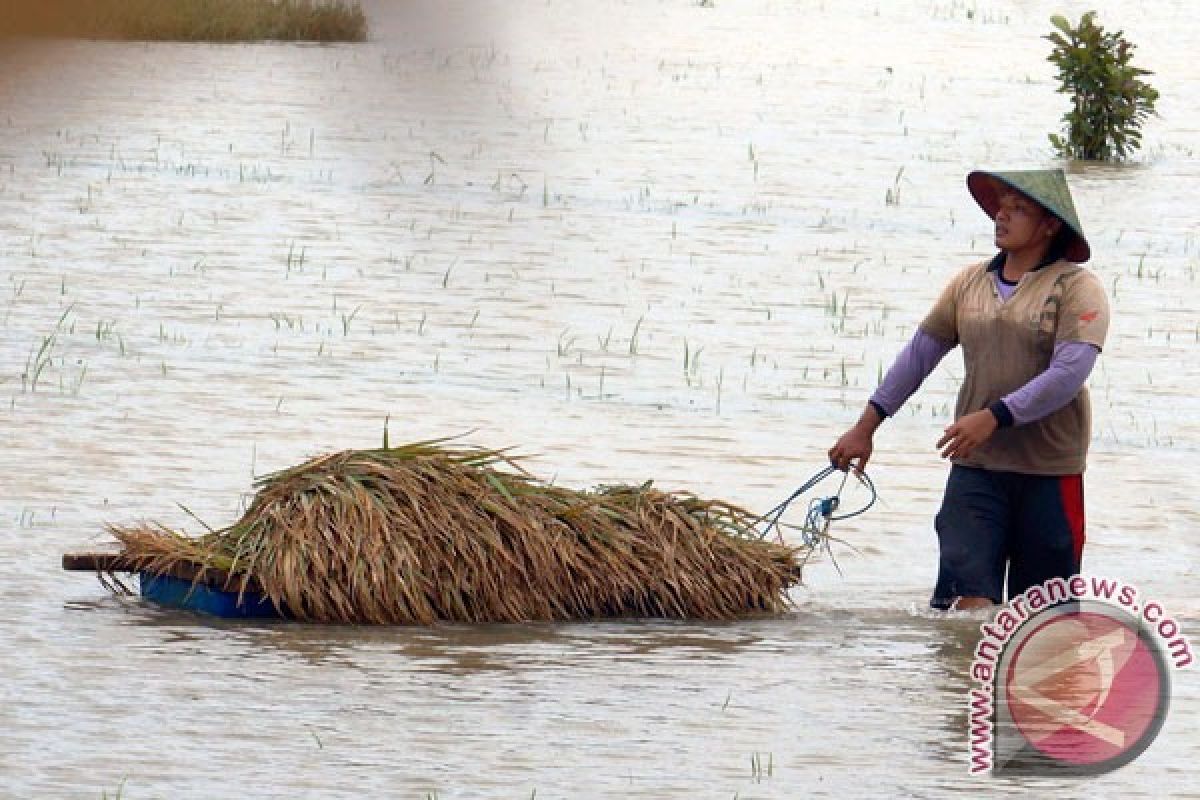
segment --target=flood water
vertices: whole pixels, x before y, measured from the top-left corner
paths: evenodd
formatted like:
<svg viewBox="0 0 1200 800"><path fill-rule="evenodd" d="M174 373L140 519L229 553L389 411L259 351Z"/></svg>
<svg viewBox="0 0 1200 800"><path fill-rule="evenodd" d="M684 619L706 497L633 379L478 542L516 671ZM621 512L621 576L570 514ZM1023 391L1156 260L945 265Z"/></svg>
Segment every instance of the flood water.
<svg viewBox="0 0 1200 800"><path fill-rule="evenodd" d="M1095 425L1088 477L1088 572L1122 578L1163 604L1195 638L1200 612L1195 590L1200 452L1200 257L1195 192L1200 183L1200 72L1192 3L904 2L389 3L368 2L373 40L357 46L0 42L0 739L0 797L24 797L769 798L812 796L1200 796L1195 672L1176 673L1171 713L1157 742L1133 764L1098 779L968 779L965 714L968 662L982 616L938 617L924 610L937 561L932 525L946 472L933 446L950 415L962 362L952 356L876 439L877 508L833 529L847 544L810 568L789 615L721 624L650 621L409 629L229 623L164 611L59 569L61 554L105 541L104 524L151 519L194 532L234 520L256 476L326 451L377 445L387 422L392 442L461 434L473 445L517 448L534 474L571 487L646 480L766 510L815 472L954 269L990 254L990 224L963 188L968 169L1053 166L1046 138L1065 108L1045 59L1050 15L1098 9L1100 22L1125 29L1163 98L1132 165L1073 167L1069 180L1115 313L1108 344L1091 379Z"/></svg>

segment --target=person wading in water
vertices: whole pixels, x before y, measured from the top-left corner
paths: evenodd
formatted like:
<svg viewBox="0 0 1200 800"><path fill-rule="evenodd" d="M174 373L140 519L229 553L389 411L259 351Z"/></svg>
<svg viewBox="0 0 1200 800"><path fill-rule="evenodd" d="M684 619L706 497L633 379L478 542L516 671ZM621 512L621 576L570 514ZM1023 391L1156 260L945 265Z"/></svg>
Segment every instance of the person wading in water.
<svg viewBox="0 0 1200 800"><path fill-rule="evenodd" d="M997 256L956 273L875 391L860 418L827 452L833 466L863 470L872 454L874 433L887 417L895 414L952 348L962 345L965 371L953 421L935 445L952 464L942 504L935 520L940 552L938 575L930 606L943 610L977 608L1003 602L1007 571L1007 598L1054 577L1068 577L1080 572L1085 534L1082 476L1090 437L1090 404L1084 384L1102 348L1109 324L1109 305L1100 279L1082 264L1091 257L1062 169L998 172L973 171L967 177L968 190L993 221Z"/></svg>

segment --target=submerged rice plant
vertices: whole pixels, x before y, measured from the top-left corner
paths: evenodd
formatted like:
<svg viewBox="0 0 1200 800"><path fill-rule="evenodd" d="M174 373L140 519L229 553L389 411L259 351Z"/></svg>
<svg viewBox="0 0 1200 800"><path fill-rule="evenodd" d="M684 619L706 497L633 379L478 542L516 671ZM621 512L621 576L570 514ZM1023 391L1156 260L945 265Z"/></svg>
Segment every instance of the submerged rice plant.
<svg viewBox="0 0 1200 800"><path fill-rule="evenodd" d="M259 479L256 496L240 520L228 527L192 538L160 526L111 527L126 559L151 572L168 571L185 562L224 572L226 591L262 591L278 609L294 619L322 622L429 624L440 622L504 622L614 617L727 618L749 612L779 612L788 606L787 589L800 581L800 549L762 539L754 528L761 518L732 504L654 488L650 483L579 491L540 483L502 452L431 441L381 449L337 452Z"/></svg>
<svg viewBox="0 0 1200 800"><path fill-rule="evenodd" d="M29 3L0 22L0 34L55 36L126 40L197 41L222 42L272 40L297 41L365 41L367 30L365 14L356 0L41 0L37 3Z"/></svg>

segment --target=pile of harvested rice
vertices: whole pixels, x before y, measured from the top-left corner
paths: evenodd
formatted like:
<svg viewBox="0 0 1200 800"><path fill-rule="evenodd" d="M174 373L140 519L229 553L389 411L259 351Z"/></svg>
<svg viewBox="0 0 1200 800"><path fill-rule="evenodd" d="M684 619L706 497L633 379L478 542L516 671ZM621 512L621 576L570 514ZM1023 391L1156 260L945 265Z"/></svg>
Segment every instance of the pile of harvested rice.
<svg viewBox="0 0 1200 800"><path fill-rule="evenodd" d="M603 487L593 491L570 490L538 482L501 452L424 441L399 447L334 453L257 480L258 493L240 521L195 538L153 525L110 528L127 558L154 573L186 561L228 572L227 590L258 589L290 618L320 622L427 624L446 621L493 622L619 617L726 618L749 612L776 612L788 607L787 588L800 581L800 549L764 540L753 530L760 518L733 505L655 489L650 485Z"/></svg>

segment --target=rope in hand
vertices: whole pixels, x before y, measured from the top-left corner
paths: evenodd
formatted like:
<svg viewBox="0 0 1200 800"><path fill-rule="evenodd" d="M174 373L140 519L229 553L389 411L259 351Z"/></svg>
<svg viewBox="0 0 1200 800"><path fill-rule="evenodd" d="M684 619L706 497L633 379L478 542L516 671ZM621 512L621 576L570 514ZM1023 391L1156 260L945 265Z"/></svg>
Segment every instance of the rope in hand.
<svg viewBox="0 0 1200 800"><path fill-rule="evenodd" d="M810 501L803 523L800 528L800 537L805 546L814 549L827 539L828 530L833 521L843 520L862 514L872 507L878 497L875 487L865 472L855 470L854 475L870 494L869 500L863 507L849 513L835 514L840 505L840 496L846 485L851 471L845 470L837 493L825 498L816 497ZM765 514L762 518L767 524L760 534L760 539L765 539L774 528L779 542L784 544L780 519L794 501L834 473L840 471L835 466L829 466L817 473L782 502Z"/></svg>

